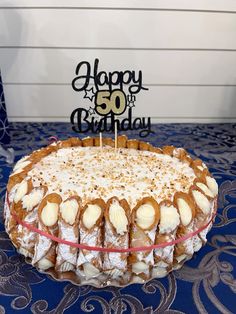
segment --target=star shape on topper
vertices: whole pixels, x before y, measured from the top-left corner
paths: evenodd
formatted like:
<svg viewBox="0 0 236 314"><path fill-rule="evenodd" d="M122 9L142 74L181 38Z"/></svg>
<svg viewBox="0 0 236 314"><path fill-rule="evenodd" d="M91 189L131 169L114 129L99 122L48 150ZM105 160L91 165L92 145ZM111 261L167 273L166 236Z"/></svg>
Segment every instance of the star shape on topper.
<svg viewBox="0 0 236 314"><path fill-rule="evenodd" d="M95 113L95 112L94 108L91 107L90 106L88 111L90 115L96 114Z"/></svg>
<svg viewBox="0 0 236 314"><path fill-rule="evenodd" d="M135 107L134 103L129 103L126 105L130 108L131 108Z"/></svg>
<svg viewBox="0 0 236 314"><path fill-rule="evenodd" d="M85 90L85 94L83 98L87 98L91 100L89 101L92 101L94 96L95 96L95 94L92 86L90 89L85 89L84 92Z"/></svg>
<svg viewBox="0 0 236 314"><path fill-rule="evenodd" d="M136 101L136 97L135 96L131 94L132 95L127 95L127 106L130 108L136 107L135 106L134 102Z"/></svg>

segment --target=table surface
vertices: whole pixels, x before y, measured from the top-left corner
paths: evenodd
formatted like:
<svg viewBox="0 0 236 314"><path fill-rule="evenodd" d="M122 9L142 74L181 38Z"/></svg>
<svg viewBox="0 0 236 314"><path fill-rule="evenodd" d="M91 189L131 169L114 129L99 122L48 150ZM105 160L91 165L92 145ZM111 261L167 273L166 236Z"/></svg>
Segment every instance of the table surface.
<svg viewBox="0 0 236 314"><path fill-rule="evenodd" d="M208 236L208 242L182 269L174 272L162 279L155 279L143 285L134 285L124 288L111 287L103 289L97 289L90 286L76 286L67 282L57 282L46 275L40 273L34 268L24 262L24 258L16 252L4 230L2 214L6 185L12 166L7 164L1 157L0 162L0 194L1 198L0 215L0 313L88 313L200 313L236 313L236 187L236 124L159 124L153 126L155 133L144 139L157 146L170 145L186 148L193 156L203 159L216 179L219 185L218 214L214 225ZM15 148L16 160L34 150L47 144L49 136L56 135L60 140L76 134L71 131L71 125L64 123L11 123L11 147ZM138 137L136 132L127 132L128 137Z"/></svg>

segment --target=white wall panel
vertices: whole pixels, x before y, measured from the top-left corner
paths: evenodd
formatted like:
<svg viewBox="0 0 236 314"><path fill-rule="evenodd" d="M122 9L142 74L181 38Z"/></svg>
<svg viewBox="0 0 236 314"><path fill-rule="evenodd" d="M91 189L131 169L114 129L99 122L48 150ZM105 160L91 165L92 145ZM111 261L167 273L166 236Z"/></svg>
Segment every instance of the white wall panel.
<svg viewBox="0 0 236 314"><path fill-rule="evenodd" d="M117 1L105 0L100 1L94 0L42 0L38 1L34 0L4 0L0 5L3 7L32 7L36 8L45 7L71 7L90 8L94 7L99 8L108 8L106 7L115 8L133 8L138 9L142 8L151 9L165 9L188 10L197 10L232 11L236 11L236 5L235 0L194 0L188 1L190 0L144 0L115 0Z"/></svg>
<svg viewBox="0 0 236 314"><path fill-rule="evenodd" d="M34 46L55 47L88 47L92 48L96 47L123 48L167 48L171 49L176 48L187 49L191 48L204 49L236 49L236 38L235 34L236 26L236 18L235 14L222 14L214 13L162 11L98 10L50 10L52 9L38 10L6 9L0 11L0 28L4 32L1 37L1 46L25 46L30 47Z"/></svg>
<svg viewBox="0 0 236 314"><path fill-rule="evenodd" d="M83 60L92 62L96 58L100 59L101 70L109 71L130 69L143 71L143 82L151 89L138 95L135 115L151 116L158 121L236 121L236 0L192 0L121 0L115 1L103 0L99 1L67 0L5 0L0 2L0 66L4 83L7 108L11 120L37 121L62 120L67 121L72 110L79 104L83 107L87 105L81 94L75 93L70 86L77 63Z"/></svg>
<svg viewBox="0 0 236 314"><path fill-rule="evenodd" d="M235 104L236 92L236 87L184 87L174 87L152 86L149 91L143 91L137 95L137 99L135 111L135 116L151 116L159 118L163 117L178 118L204 118L208 116L224 120L226 118L230 119L236 116L236 108ZM8 102L8 111L10 116L15 119L25 117L31 118L40 116L45 118L61 116L65 118L65 121L69 121L69 117L72 110L80 106L88 109L93 104L87 99L83 99L83 92L79 93L72 91L70 86L16 86L6 86L5 91ZM208 106L204 105L207 98Z"/></svg>
<svg viewBox="0 0 236 314"><path fill-rule="evenodd" d="M236 71L235 52L221 52L194 51L190 53L186 51L113 51L95 50L97 51L86 50L76 51L78 50L56 49L47 50L41 49L32 50L24 49L0 49L0 59L2 63L3 80L7 83L64 83L70 84L74 76L76 66L79 61L86 60L93 64L95 57L100 59L99 69L109 71L131 69L136 71L141 69L143 72L143 80L145 84L217 84L236 85Z"/></svg>

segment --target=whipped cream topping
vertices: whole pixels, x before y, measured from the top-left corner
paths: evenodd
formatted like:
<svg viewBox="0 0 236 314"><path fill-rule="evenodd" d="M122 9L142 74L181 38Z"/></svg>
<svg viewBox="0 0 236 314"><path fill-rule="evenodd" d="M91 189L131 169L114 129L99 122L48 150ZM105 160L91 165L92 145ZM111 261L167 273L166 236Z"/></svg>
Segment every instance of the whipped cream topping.
<svg viewBox="0 0 236 314"><path fill-rule="evenodd" d="M148 265L145 263L141 261L137 262L132 265L132 271L136 274L145 273L149 271L149 265Z"/></svg>
<svg viewBox="0 0 236 314"><path fill-rule="evenodd" d="M57 221L58 217L58 211L59 207L57 203L55 203L47 202L46 206L43 209L41 213L41 218L44 225L49 227L54 225Z"/></svg>
<svg viewBox="0 0 236 314"><path fill-rule="evenodd" d="M179 215L177 209L173 206L168 206L162 205L160 208L160 219L159 230L161 234L164 233L168 233L174 231L179 224L180 220L179 219Z"/></svg>
<svg viewBox="0 0 236 314"><path fill-rule="evenodd" d="M193 191L193 196L195 201L197 205L202 211L205 214L209 214L211 207L211 205L209 201L205 195L200 192L196 190Z"/></svg>
<svg viewBox="0 0 236 314"><path fill-rule="evenodd" d="M184 199L180 198L177 201L177 203L180 215L181 221L184 226L186 226L191 222L192 218L192 211L190 207L186 201Z"/></svg>
<svg viewBox="0 0 236 314"><path fill-rule="evenodd" d="M100 271L94 266L90 263L85 263L83 266L84 274L86 278L92 278L98 276L100 273Z"/></svg>
<svg viewBox="0 0 236 314"><path fill-rule="evenodd" d="M123 235L126 231L127 233L128 220L125 213L125 210L120 206L118 201L114 200L110 206L109 211L109 217L110 221L116 230L117 233Z"/></svg>
<svg viewBox="0 0 236 314"><path fill-rule="evenodd" d="M173 200L174 191L180 191L187 192L195 177L194 171L187 164L180 161L177 158L148 151L141 151L133 149L118 149L116 154L113 148L105 147L101 150L100 147L71 147L60 149L45 157L35 165L28 175L32 178L34 187L41 184L48 186L48 193L56 192L61 195L63 200L77 193L82 199L83 206L92 199L99 198L103 198L105 202L111 197L116 196L120 199L125 198L132 208L136 205L137 201L146 196L153 196L159 202L165 199Z"/></svg>
<svg viewBox="0 0 236 314"><path fill-rule="evenodd" d="M89 204L86 209L83 215L83 222L84 226L88 229L92 228L96 223L101 214L101 207L95 204Z"/></svg>
<svg viewBox="0 0 236 314"><path fill-rule="evenodd" d="M62 203L61 202L60 209L61 215L62 217L65 221L66 222L72 225L75 222L76 216L78 212L78 204L76 200L74 199L70 199L72 200L68 200Z"/></svg>
<svg viewBox="0 0 236 314"><path fill-rule="evenodd" d="M23 172L24 169L20 168L21 169L18 169L10 174L10 178L11 177L22 172Z"/></svg>
<svg viewBox="0 0 236 314"><path fill-rule="evenodd" d="M214 195L210 189L204 184L200 182L197 182L196 185L208 196L213 198L214 196Z"/></svg>
<svg viewBox="0 0 236 314"><path fill-rule="evenodd" d="M39 204L39 203L42 199L44 194L42 189L37 189L39 188L35 189L29 194L25 195L22 199L22 207L28 211L31 211L35 206Z"/></svg>
<svg viewBox="0 0 236 314"><path fill-rule="evenodd" d="M39 269L44 270L46 270L54 266L54 265L51 261L46 258L42 258L38 263L38 265Z"/></svg>
<svg viewBox="0 0 236 314"><path fill-rule="evenodd" d="M25 157L24 157L18 161L13 169L14 173L16 173L16 171L21 170L32 162L28 161L30 160L27 160L25 159L29 157L27 156Z"/></svg>
<svg viewBox="0 0 236 314"><path fill-rule="evenodd" d="M215 179L209 176L207 176L206 179L207 185L215 197L218 193L218 187L217 183Z"/></svg>
<svg viewBox="0 0 236 314"><path fill-rule="evenodd" d="M28 188L28 182L26 181L22 181L19 185L15 194L14 198L14 202L16 203L20 201L24 196L27 192Z"/></svg>
<svg viewBox="0 0 236 314"><path fill-rule="evenodd" d="M155 210L151 204L149 203L147 203L142 205L137 209L136 216L136 221L137 225L143 229L147 229L154 223L155 217Z"/></svg>

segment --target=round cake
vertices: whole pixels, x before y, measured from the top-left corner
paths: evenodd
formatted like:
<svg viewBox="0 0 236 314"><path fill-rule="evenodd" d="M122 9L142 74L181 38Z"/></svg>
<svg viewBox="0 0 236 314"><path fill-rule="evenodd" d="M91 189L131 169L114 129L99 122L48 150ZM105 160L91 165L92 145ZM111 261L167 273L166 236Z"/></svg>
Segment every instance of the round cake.
<svg viewBox="0 0 236 314"><path fill-rule="evenodd" d="M109 285L123 286L135 282L144 282L152 278L162 277L172 270L178 268L206 243L206 236L211 227L216 208L218 189L217 183L201 160L193 160L184 149L168 146L157 148L148 143L122 136L117 137L117 148L111 138L105 138L101 148L99 138L72 138L62 141L58 141L23 158L17 162L9 179L4 209L6 231L19 253L23 254L29 262L40 270L50 273L56 278L70 280L76 283L92 284L98 287Z"/></svg>

